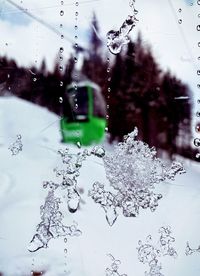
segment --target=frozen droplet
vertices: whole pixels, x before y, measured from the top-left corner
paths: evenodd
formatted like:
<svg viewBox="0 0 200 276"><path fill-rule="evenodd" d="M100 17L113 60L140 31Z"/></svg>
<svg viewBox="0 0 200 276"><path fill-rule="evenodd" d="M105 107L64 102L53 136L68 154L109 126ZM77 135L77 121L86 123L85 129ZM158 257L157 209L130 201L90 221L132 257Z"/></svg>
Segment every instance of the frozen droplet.
<svg viewBox="0 0 200 276"><path fill-rule="evenodd" d="M197 25L196 29L198 30L196 31L200 31L200 25Z"/></svg>
<svg viewBox="0 0 200 276"><path fill-rule="evenodd" d="M59 97L59 103L63 103L63 98L61 97Z"/></svg>
<svg viewBox="0 0 200 276"><path fill-rule="evenodd" d="M64 15L64 11L62 9L60 12L61 17L62 16Z"/></svg>
<svg viewBox="0 0 200 276"><path fill-rule="evenodd" d="M200 147L200 139L199 138L195 138L194 140L194 144L196 147Z"/></svg>
<svg viewBox="0 0 200 276"><path fill-rule="evenodd" d="M182 19L179 19L178 22L180 25L182 23Z"/></svg>
<svg viewBox="0 0 200 276"><path fill-rule="evenodd" d="M63 47L60 47L60 51L59 49L60 53L63 53L64 49Z"/></svg>

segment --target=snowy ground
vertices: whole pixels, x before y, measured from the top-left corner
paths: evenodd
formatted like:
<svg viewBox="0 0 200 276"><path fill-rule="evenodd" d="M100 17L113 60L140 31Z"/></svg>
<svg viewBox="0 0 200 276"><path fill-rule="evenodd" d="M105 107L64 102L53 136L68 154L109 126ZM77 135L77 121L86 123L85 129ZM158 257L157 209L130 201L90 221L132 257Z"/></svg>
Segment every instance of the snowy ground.
<svg viewBox="0 0 200 276"><path fill-rule="evenodd" d="M53 170L59 163L58 149L66 147L60 141L58 117L44 109L15 98L0 98L0 213L0 272L7 276L30 275L32 270L37 271L45 271L47 276L67 275L74 276L101 276L106 275L105 269L110 266L111 261L107 254L111 254L117 259L121 259L120 275L124 273L130 276L142 276L148 270L148 266L138 262L137 249L139 239L143 241L150 233L155 241L159 238L158 229L162 226L171 226L172 234L176 239L174 246L178 253L178 257L174 259L168 256L159 259L163 267L162 272L165 276L200 276L200 253L196 253L190 256L185 255L186 241L190 242L191 247L196 248L200 245L200 166L190 162L185 162L186 174L176 177L176 181L161 184L156 188L165 196L160 200L158 209L153 213L149 210L141 212L137 218L126 218L121 216L112 227L107 224L103 210L88 197L88 192L94 181L106 182L105 172L100 160L91 157L85 162L80 175L78 185L84 189L80 211L71 215L67 210L64 221L68 226L76 220L82 232L81 237L70 237L66 244L62 238L51 240L47 249L42 249L33 254L28 251L28 245L34 234L37 225L40 221L40 208L48 192L41 187L44 180L51 180L54 175ZM14 157L8 148L16 139L17 134L22 135L23 151ZM70 146L71 150L77 152L77 148ZM68 251L66 255L64 251L66 247Z"/></svg>

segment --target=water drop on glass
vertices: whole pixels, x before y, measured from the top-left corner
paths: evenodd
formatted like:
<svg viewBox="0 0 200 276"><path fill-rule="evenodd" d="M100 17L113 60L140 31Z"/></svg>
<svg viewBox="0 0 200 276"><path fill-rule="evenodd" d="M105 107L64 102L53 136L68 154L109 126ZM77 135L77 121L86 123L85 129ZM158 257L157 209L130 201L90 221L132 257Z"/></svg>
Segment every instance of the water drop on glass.
<svg viewBox="0 0 200 276"><path fill-rule="evenodd" d="M194 144L196 147L200 147L200 139L199 138L195 138L194 140Z"/></svg>
<svg viewBox="0 0 200 276"><path fill-rule="evenodd" d="M61 17L62 16L64 15L64 11L62 9L60 12Z"/></svg>
<svg viewBox="0 0 200 276"><path fill-rule="evenodd" d="M200 117L200 111L197 111L196 114L197 117Z"/></svg>
<svg viewBox="0 0 200 276"><path fill-rule="evenodd" d="M196 159L200 159L200 153L197 153L196 155Z"/></svg>

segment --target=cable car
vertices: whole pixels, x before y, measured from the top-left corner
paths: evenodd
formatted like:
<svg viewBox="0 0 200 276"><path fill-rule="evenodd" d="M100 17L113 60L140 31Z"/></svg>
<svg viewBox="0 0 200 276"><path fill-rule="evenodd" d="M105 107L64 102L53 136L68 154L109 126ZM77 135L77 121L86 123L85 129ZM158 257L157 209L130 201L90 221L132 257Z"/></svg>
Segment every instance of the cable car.
<svg viewBox="0 0 200 276"><path fill-rule="evenodd" d="M106 108L105 101L101 93L100 87L94 83L90 81L84 81L72 84L67 87L64 99L63 100L63 116L60 122L61 131L64 144L65 143L77 143L79 142L83 145L87 146L92 144L99 143L104 139L106 123Z"/></svg>

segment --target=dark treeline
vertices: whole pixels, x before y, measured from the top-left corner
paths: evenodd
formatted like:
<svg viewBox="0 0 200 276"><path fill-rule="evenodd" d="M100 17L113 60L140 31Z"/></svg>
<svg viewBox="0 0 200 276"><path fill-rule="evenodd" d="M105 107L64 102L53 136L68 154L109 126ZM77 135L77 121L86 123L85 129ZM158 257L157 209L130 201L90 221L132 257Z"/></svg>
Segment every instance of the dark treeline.
<svg viewBox="0 0 200 276"><path fill-rule="evenodd" d="M84 56L83 65L80 74L100 85L108 107L108 128L111 142L115 140L121 141L124 135L132 131L136 125L139 130L139 138L146 142L151 146L166 150L172 158L174 152L190 158L195 156L194 150L191 149L191 112L192 108L191 93L186 85L169 72L163 72L154 58L150 47L144 45L140 33L135 41L131 41L121 54L113 57L109 62L104 53L105 49L98 34L99 30L97 19L94 14L91 26L88 49ZM59 61L56 63L53 71L49 72L46 67L45 61L43 61L39 69L34 67L28 68L18 66L15 61L4 57L0 57L0 92L2 95L5 91L9 91L14 95L46 107L57 114L61 114L62 105L58 99L64 95L67 85L72 81L74 64L74 59L71 57L63 69L59 67Z"/></svg>

